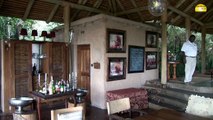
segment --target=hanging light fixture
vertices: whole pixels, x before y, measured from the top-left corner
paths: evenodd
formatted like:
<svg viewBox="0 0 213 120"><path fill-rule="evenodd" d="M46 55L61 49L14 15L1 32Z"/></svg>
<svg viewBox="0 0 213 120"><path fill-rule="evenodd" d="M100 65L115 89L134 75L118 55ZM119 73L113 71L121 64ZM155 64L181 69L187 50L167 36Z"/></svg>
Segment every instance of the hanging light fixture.
<svg viewBox="0 0 213 120"><path fill-rule="evenodd" d="M166 8L166 0L148 0L148 9L150 13L154 16L161 16L162 15Z"/></svg>

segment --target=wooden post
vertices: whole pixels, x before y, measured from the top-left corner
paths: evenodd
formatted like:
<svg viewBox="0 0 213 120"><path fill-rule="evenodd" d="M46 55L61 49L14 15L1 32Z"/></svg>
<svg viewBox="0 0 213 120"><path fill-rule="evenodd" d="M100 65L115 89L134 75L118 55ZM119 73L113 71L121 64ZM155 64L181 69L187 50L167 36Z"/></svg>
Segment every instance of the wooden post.
<svg viewBox="0 0 213 120"><path fill-rule="evenodd" d="M167 82L167 23L166 25L167 19L167 8L164 13L161 17L162 25L162 49L161 64L161 84L166 84Z"/></svg>
<svg viewBox="0 0 213 120"><path fill-rule="evenodd" d="M64 6L64 17L63 15L64 21L64 40L65 42L69 42L69 37L70 33L69 35L70 20L70 9L69 5L65 5L67 6Z"/></svg>
<svg viewBox="0 0 213 120"><path fill-rule="evenodd" d="M201 72L203 75L206 71L206 58L205 60L206 56L206 52L205 49L206 39L205 41L206 35L206 29L203 25L202 27L202 35L201 48Z"/></svg>
<svg viewBox="0 0 213 120"><path fill-rule="evenodd" d="M70 57L69 57L71 52L70 53L70 48L71 46L69 44L70 38L70 34L69 30L70 26L70 6L69 5L65 5L64 8L64 17L63 15L64 19L64 40L67 44L68 49L67 54L69 59L68 60L67 62L69 67L68 67L67 71L69 72L67 72L68 74L66 75L69 75L70 71L70 61L71 61ZM67 77L69 76L65 76Z"/></svg>
<svg viewBox="0 0 213 120"><path fill-rule="evenodd" d="M186 41L188 39L191 34L191 29L190 31L191 25L190 18L188 17L186 17L185 20L186 34Z"/></svg>

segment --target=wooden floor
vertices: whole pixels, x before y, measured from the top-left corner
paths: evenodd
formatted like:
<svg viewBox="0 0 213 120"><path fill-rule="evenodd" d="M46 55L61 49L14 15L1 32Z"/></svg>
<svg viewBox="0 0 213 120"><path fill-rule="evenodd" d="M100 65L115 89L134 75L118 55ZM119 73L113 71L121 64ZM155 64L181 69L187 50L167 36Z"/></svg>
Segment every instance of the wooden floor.
<svg viewBox="0 0 213 120"><path fill-rule="evenodd" d="M107 112L106 110L100 109L96 107L87 106L86 113L86 120L108 120ZM45 108L43 109L42 110L42 120L51 120L50 115L50 109L46 108ZM0 113L0 120L13 120L13 118L11 114L8 114ZM150 109L146 109L148 110L144 110L147 112L154 111Z"/></svg>
<svg viewBox="0 0 213 120"><path fill-rule="evenodd" d="M151 109L147 109L145 110L148 114L142 117L137 119L137 118L134 120L172 120L170 119L179 120L209 120L211 119L207 119L198 117L193 117L190 115L183 113L179 113L177 114L176 112L166 111L165 110L161 113L154 113L159 111ZM105 110L94 107L87 107L86 114L86 120L108 120L107 111ZM42 111L43 117L42 115L42 120L51 120L50 114L50 110L48 109L43 109ZM13 118L11 114L8 114L0 113L0 120L13 120ZM176 118L173 117L176 116Z"/></svg>

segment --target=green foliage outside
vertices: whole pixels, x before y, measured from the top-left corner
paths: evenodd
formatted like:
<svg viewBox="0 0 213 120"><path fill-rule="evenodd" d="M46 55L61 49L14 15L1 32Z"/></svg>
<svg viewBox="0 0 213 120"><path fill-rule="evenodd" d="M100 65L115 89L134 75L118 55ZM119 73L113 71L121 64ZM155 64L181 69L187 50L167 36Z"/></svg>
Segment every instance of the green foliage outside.
<svg viewBox="0 0 213 120"><path fill-rule="evenodd" d="M18 18L4 17L0 16L0 40L4 40L8 39L8 31L10 31L10 35L9 35L11 39L15 39L18 40L20 36L19 37L19 32L21 28L26 28L28 32L28 36L26 36L25 40L32 40L32 37L30 32L34 29L41 29L46 29L47 31L53 29L53 28L62 25L58 23L49 23L47 26L47 28L43 28L42 25L35 25L39 22L35 20L31 20L27 19L26 21L22 21L22 20ZM177 27L170 25L168 25L167 28L168 28L167 32L168 34L167 46L168 46L167 50L172 54L176 56L176 60L179 61L180 61L183 59L181 55L180 56L181 48L184 41L185 43L186 37L186 33L184 28ZM213 68L213 35L206 34L206 68L207 72L208 70ZM184 76L184 64L182 63L177 65L177 76L179 77ZM198 44L199 52L200 53L201 51L201 34L199 33L192 33L196 35L196 43ZM201 72L201 58L199 53L198 57L196 71ZM161 43L159 43L159 47L161 47Z"/></svg>
<svg viewBox="0 0 213 120"><path fill-rule="evenodd" d="M186 41L185 29L183 28L176 27L171 25L168 25L168 31L167 29L168 35L168 46L167 50L176 55L177 59L177 60L182 62L183 56L180 55L181 51L182 44ZM206 37L206 71L213 68L213 35L207 34ZM201 72L201 33L197 33L193 32L192 35L193 33L196 37L196 41L195 42L197 43L199 52L197 61L196 72ZM179 77L183 77L184 75L184 64L182 63L177 65L177 76Z"/></svg>
<svg viewBox="0 0 213 120"><path fill-rule="evenodd" d="M22 39L22 36L19 35L19 31L23 28L27 29L28 34L29 35L25 36L25 40L33 40L33 37L31 36L31 32L34 28L35 29L38 31L38 35L36 39L38 41L42 41L43 39L44 38L40 37L41 31L43 31L44 30L49 32L51 30L56 27L62 25L58 23L51 22L48 24L47 25L44 21L40 21L28 19L24 21L22 19L11 17L6 17L0 16L0 40L13 39L17 40Z"/></svg>

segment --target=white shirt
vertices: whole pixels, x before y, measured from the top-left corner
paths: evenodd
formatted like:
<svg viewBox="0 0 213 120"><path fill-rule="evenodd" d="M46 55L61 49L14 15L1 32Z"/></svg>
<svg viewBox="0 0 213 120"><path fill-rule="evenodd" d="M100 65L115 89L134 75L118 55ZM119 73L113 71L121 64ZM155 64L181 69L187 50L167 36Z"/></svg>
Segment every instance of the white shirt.
<svg viewBox="0 0 213 120"><path fill-rule="evenodd" d="M185 52L185 55L188 56L193 56L193 57L197 56L197 46L194 42L190 42L188 39L185 43L184 41L183 47L182 45L181 51Z"/></svg>

